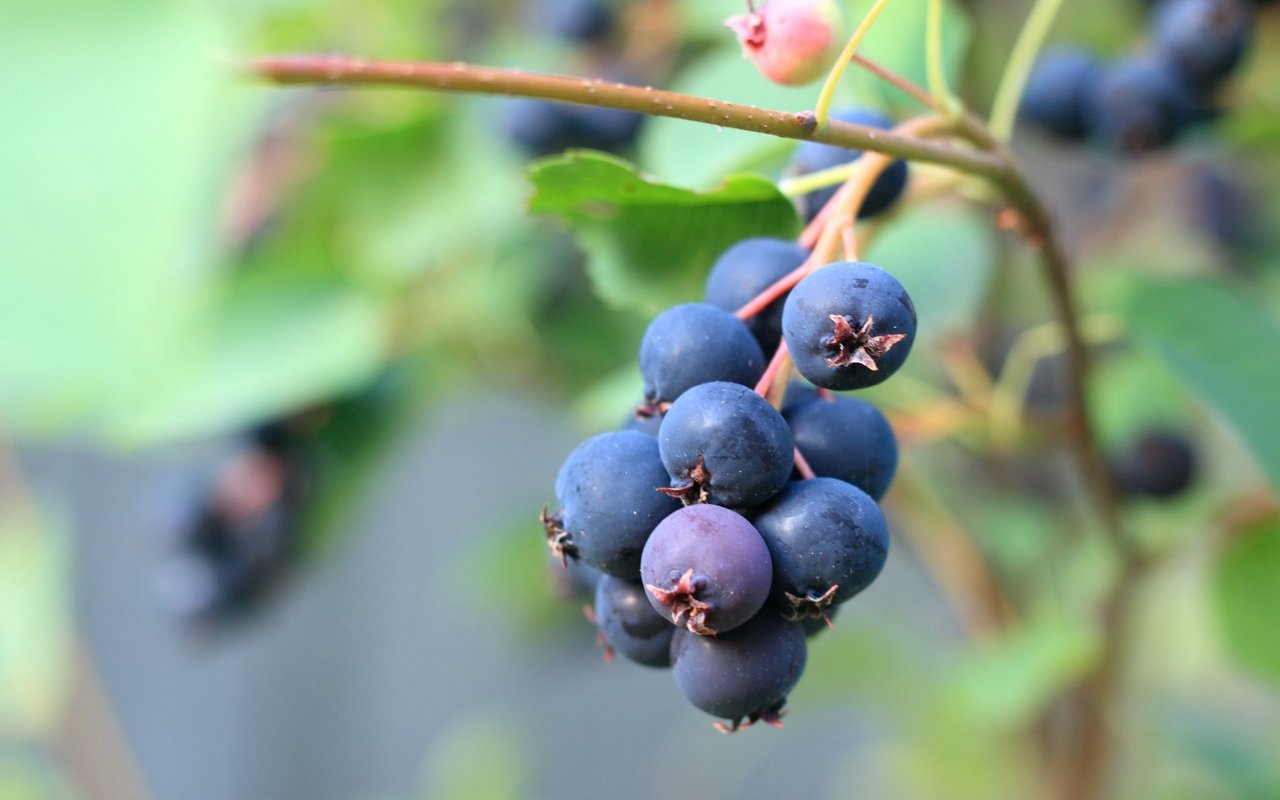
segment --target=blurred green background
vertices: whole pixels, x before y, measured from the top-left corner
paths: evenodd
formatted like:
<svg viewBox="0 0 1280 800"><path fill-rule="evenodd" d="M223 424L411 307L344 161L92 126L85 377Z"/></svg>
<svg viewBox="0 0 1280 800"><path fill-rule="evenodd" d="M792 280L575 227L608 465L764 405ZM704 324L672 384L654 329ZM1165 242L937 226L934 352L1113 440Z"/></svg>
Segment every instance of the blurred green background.
<svg viewBox="0 0 1280 800"><path fill-rule="evenodd" d="M817 88L781 89L758 77L720 22L742 4L704 0L619 0L620 24L607 47L569 45L540 30L535 0L66 0L0 7L0 173L8 190L0 205L0 798L388 798L767 797L1019 798L1035 796L1041 735L1104 648L1093 612L1118 570L1077 487L1059 432L1062 364L1050 346L1039 363L1007 355L1037 350L1050 309L1031 251L994 225L996 209L981 186L917 168L905 208L877 228L866 257L900 277L920 308L922 342L902 376L867 394L889 412L904 447L901 476L885 502L895 538L889 569L814 644L785 729L719 737L664 676L626 663L603 666L579 604L557 599L535 519L562 459L583 436L619 425L641 393L634 355L648 318L669 303L694 299L718 249L748 234L797 230L792 207L774 188L793 143L674 120L647 120L633 150L530 162L504 135L504 101L399 90L273 89L237 77L236 56L291 51L481 63L602 76L793 111L811 107ZM1280 62L1280 14L1265 10L1250 57L1225 94L1226 114L1164 153L1136 160L1048 143L1020 130L1014 145L1063 230L1099 363L1093 401L1106 447L1116 453L1152 425L1189 435L1200 466L1194 489L1170 502L1132 501L1124 515L1150 560L1132 615L1121 690L1113 707L1117 798L1280 798L1280 413ZM263 421L309 419L304 428L317 466L283 583L225 624L183 625L158 591L175 504L189 503ZM987 109L1028 2L973 0L947 6L949 80L972 109ZM1064 12L1051 37L1115 54L1141 45L1144 5L1139 1L1081 0ZM897 0L866 42L865 55L923 81L924 2ZM604 218L590 201L635 178L632 163L663 202ZM905 96L851 71L841 98L901 116L917 112ZM1027 369L1026 413L1000 406ZM996 579L997 602L974 586L972 564ZM870 3L843 3L852 18Z"/></svg>

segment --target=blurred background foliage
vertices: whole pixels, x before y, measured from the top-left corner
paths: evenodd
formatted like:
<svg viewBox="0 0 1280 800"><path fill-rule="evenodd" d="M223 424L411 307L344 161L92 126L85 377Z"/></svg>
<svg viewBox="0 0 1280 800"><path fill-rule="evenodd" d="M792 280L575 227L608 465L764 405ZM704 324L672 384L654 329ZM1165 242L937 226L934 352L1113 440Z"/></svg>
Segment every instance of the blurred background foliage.
<svg viewBox="0 0 1280 800"><path fill-rule="evenodd" d="M397 465L413 429L448 405L492 397L574 427L541 447L552 466L582 434L619 425L641 393L634 355L649 314L696 296L718 250L745 235L793 235L800 221L776 185L793 143L669 119L647 120L631 152L527 159L504 138L503 101L398 90L270 89L236 78L235 56L280 51L337 52L384 58L454 60L605 76L790 111L811 107L814 90L774 87L749 68L721 23L738 5L697 0L619 0L623 23L612 47L572 48L538 31L536 0L67 0L0 7L0 101L7 110L0 159L8 192L0 218L0 427L6 442L0 490L0 798L106 797L93 768L60 755L65 718L75 719L94 658L75 610L76 544L96 535L95 520L70 519L74 488L24 476L24 463L67 450L117 464L240 435L265 421L309 413L311 480L298 560L343 559L362 498ZM1036 724L1100 655L1092 608L1117 570L1063 457L1061 363L1033 253L997 228L984 186L918 167L905 208L869 231L868 259L896 273L918 303L923 343L902 377L867 394L889 412L905 448L903 473L887 501L900 565L816 643L785 734L753 732L710 744L701 771L673 768L689 788L713 797L753 795L744 765L818 743L826 755L794 779L829 797L1026 797ZM1138 608L1122 705L1113 710L1124 741L1117 797L1280 797L1280 518L1273 495L1280 484L1280 227L1280 15L1266 10L1247 66L1230 85L1225 116L1163 155L1134 160L1046 143L1021 131L1014 145L1061 220L1100 365L1093 398L1105 443L1116 454L1151 426L1179 431L1193 441L1200 467L1194 489L1170 502L1132 501L1125 516L1155 564ZM487 470L457 478L485 492L486 514L449 525L462 537L441 574L444 602L495 620L536 694L566 668L550 650L571 649L579 675L600 670L575 609L553 598L533 512L551 494L554 466L518 491L488 484ZM331 796L393 796L410 784L424 797L598 796L545 764L529 711L496 713L477 684L475 706L413 743L422 770ZM950 81L973 109L986 109L1028 3L1011 0L948 3L946 52ZM1052 38L1121 53L1141 37L1144 3L1082 0L1063 13ZM875 27L864 54L914 79L924 80L924 3L898 0ZM616 738L617 748L655 774L674 749L611 716L606 693L563 712L583 739ZM854 71L840 100L912 114L910 98ZM986 562L1000 587L994 607L976 608L962 584L966 564ZM700 750L711 733L693 710L665 720L674 741ZM427 486L417 512L426 520L449 485ZM272 621L232 635L272 638ZM656 778L616 796L650 796ZM176 455L168 471L204 475ZM235 771L211 756L204 768Z"/></svg>

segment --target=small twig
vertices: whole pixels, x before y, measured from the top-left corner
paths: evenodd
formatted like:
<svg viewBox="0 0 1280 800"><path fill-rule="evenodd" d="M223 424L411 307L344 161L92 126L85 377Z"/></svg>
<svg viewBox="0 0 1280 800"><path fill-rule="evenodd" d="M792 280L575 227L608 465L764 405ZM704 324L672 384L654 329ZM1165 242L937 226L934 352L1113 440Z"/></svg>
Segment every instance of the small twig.
<svg viewBox="0 0 1280 800"><path fill-rule="evenodd" d="M997 158L878 129L835 120L819 130L812 112L793 113L604 80L542 74L456 63L377 61L339 56L289 55L247 59L239 66L249 74L284 85L328 85L405 86L438 91L531 97L671 117L794 139L809 140L872 152L882 152L898 158L948 165L966 172L995 178L1004 168Z"/></svg>

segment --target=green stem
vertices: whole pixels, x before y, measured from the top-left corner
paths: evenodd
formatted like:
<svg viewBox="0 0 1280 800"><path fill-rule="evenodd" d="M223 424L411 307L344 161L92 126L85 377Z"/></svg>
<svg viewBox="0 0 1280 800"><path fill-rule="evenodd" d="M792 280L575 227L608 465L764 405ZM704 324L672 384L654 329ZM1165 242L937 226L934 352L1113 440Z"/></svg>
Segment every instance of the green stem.
<svg viewBox="0 0 1280 800"><path fill-rule="evenodd" d="M847 181L853 172L858 161L854 160L837 166L790 178L783 179L778 182L779 190L788 197L797 197L821 189L841 184Z"/></svg>
<svg viewBox="0 0 1280 800"><path fill-rule="evenodd" d="M1020 32L1000 81L990 115L988 127L993 136L1000 141L1008 141L1012 134L1018 108L1025 85L1032 68L1062 4L1062 0L1036 0Z"/></svg>
<svg viewBox="0 0 1280 800"><path fill-rule="evenodd" d="M890 0L877 0L862 20L838 57L826 79L820 92L814 112L819 130L823 129L828 124L830 109L836 89L844 71L853 57L866 34L887 5Z"/></svg>
<svg viewBox="0 0 1280 800"><path fill-rule="evenodd" d="M926 24L926 63L928 87L935 109L949 119L958 118L961 109L948 89L943 62L943 0L929 0Z"/></svg>

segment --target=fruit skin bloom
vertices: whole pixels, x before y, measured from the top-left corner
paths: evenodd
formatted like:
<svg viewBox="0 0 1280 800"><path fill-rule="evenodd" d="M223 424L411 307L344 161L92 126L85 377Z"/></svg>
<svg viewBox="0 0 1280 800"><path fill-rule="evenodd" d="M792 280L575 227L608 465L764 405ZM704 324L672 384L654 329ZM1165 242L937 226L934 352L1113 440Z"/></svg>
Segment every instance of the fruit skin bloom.
<svg viewBox="0 0 1280 800"><path fill-rule="evenodd" d="M728 19L725 25L736 33L744 53L768 79L784 85L797 86L815 81L829 71L843 44L841 11L834 0L771 0L757 10Z"/></svg>

